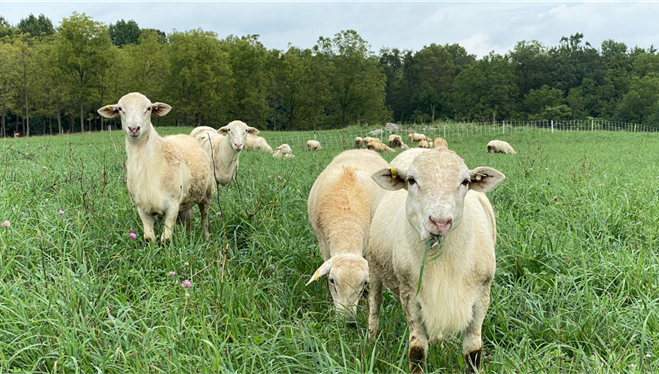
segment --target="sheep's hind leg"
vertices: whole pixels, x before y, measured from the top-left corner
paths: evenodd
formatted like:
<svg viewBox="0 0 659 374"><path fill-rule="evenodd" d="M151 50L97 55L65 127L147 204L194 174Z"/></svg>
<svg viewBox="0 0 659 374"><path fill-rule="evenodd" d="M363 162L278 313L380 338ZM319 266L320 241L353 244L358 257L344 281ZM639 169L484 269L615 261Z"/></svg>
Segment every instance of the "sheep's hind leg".
<svg viewBox="0 0 659 374"><path fill-rule="evenodd" d="M407 287L400 287L400 299L408 325L409 331L409 369L411 373L423 373L428 350L428 338L423 323L421 310L421 306L415 298L415 291Z"/></svg>
<svg viewBox="0 0 659 374"><path fill-rule="evenodd" d="M147 242L155 241L154 221L155 221L154 217L144 211L138 207L138 213L143 223L144 237Z"/></svg>
<svg viewBox="0 0 659 374"><path fill-rule="evenodd" d="M193 208L191 208L183 212L179 212L177 220L178 223L184 225L186 229L186 233L190 235L191 229L191 222L193 221L194 217L194 212Z"/></svg>
<svg viewBox="0 0 659 374"><path fill-rule="evenodd" d="M161 239L161 243L165 244L169 244L176 222L178 215L179 209L178 211L178 206L171 207L165 212L164 221L164 226L163 233Z"/></svg>
<svg viewBox="0 0 659 374"><path fill-rule="evenodd" d="M382 282L371 272L368 297L368 306L369 314L368 318L369 338L373 344L375 342L377 337L378 323L382 298Z"/></svg>
<svg viewBox="0 0 659 374"><path fill-rule="evenodd" d="M463 344L462 350L466 366L466 371L469 373L480 372L482 357L482 338L481 334L482 326L489 305L490 297L490 286L488 285L484 287L484 288L479 299L474 303L473 310L473 318L471 322L464 331Z"/></svg>
<svg viewBox="0 0 659 374"><path fill-rule="evenodd" d="M203 232L204 238L208 239L210 232L209 211L210 201L205 201L198 204L198 205L200 209L202 226L203 228Z"/></svg>

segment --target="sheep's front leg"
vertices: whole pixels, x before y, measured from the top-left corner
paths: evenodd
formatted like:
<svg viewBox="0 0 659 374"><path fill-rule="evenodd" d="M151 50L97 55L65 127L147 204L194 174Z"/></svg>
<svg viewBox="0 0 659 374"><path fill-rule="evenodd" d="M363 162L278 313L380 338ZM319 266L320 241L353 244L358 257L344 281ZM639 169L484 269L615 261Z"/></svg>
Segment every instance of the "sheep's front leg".
<svg viewBox="0 0 659 374"><path fill-rule="evenodd" d="M377 337L378 323L382 298L382 283L379 277L378 279L372 271L369 277L370 279L368 299L369 314L368 318L369 338L374 344Z"/></svg>
<svg viewBox="0 0 659 374"><path fill-rule="evenodd" d="M200 208L201 220L203 228L203 232L204 238L208 239L210 231L209 212L209 207L210 203L209 201L205 201L198 204L199 208Z"/></svg>
<svg viewBox="0 0 659 374"><path fill-rule="evenodd" d="M470 373L480 372L482 353L482 338L481 334L482 326L489 305L490 297L490 285L484 286L480 296L473 306L473 318L471 322L465 330L463 341L463 354L466 365L466 371Z"/></svg>
<svg viewBox="0 0 659 374"><path fill-rule="evenodd" d="M401 286L400 291L400 299L407 322L409 330L409 368L411 373L421 373L423 372L428 349L428 338L423 324L423 320L421 306L415 297L415 291L406 286Z"/></svg>
<svg viewBox="0 0 659 374"><path fill-rule="evenodd" d="M138 207L138 213L143 223L144 237L147 242L155 241L154 222L155 220L153 216L145 212L145 211Z"/></svg>
<svg viewBox="0 0 659 374"><path fill-rule="evenodd" d="M170 243L172 234L178 215L179 207L178 205L173 205L166 210L164 218L164 228L163 233L161 238L161 242L166 243Z"/></svg>

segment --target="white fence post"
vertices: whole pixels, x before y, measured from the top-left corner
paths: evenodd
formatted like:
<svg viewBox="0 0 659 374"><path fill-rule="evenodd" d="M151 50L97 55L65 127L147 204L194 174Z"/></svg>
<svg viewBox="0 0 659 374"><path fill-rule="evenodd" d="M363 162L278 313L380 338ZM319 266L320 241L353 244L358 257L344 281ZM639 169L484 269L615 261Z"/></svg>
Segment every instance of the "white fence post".
<svg viewBox="0 0 659 374"><path fill-rule="evenodd" d="M636 132L636 128L637 124L634 124L634 132Z"/></svg>
<svg viewBox="0 0 659 374"><path fill-rule="evenodd" d="M502 123L502 129L504 130L501 132L505 134L505 119Z"/></svg>
<svg viewBox="0 0 659 374"><path fill-rule="evenodd" d="M553 135L554 131L554 122L555 121L551 120L551 132Z"/></svg>

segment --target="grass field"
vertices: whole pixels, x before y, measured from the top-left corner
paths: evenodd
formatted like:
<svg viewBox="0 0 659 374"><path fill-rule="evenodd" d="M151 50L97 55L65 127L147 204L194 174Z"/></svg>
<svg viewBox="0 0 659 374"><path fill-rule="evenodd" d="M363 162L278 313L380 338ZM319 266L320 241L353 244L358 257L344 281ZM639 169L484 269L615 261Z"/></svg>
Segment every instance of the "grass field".
<svg viewBox="0 0 659 374"><path fill-rule="evenodd" d="M386 294L380 319L380 337L374 346L367 340L366 301L361 300L357 329L345 326L335 314L324 282L303 286L322 261L306 213L306 198L315 178L341 149L331 147L310 154L294 148L296 160L278 160L265 153L243 153L237 183L219 192L222 213L215 196L211 212L212 239L203 241L198 214L190 236L178 229L169 247L144 244L141 223L125 185L123 132L106 133L0 140L0 222L10 220L11 228L0 227L0 372L356 372L405 372L407 368L407 329L401 308L390 294ZM449 139L449 147L464 157L469 168L486 165L504 172L508 178L489 195L498 219L497 266L490 307L483 327L485 372L659 372L659 279L658 236L659 134L558 132L499 136L517 149L519 155L493 155L484 153L489 136L470 136L467 140ZM462 372L461 337L430 349L427 371ZM161 134L187 132L191 129L163 128ZM192 288L181 287L184 279L191 279ZM130 240L131 228L138 240Z"/></svg>

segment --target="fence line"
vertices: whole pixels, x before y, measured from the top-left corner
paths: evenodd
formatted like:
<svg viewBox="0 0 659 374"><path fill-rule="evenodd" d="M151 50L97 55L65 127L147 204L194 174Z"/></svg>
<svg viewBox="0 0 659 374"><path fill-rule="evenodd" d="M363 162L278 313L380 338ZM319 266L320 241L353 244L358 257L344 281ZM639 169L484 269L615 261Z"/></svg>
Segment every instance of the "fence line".
<svg viewBox="0 0 659 374"><path fill-rule="evenodd" d="M343 147L347 149L353 148L354 138L367 136L376 137L386 143L390 134L399 134L407 143L407 135L412 132L422 133L433 138L442 137L448 140L462 138L477 135L515 134L537 132L541 132L600 131L648 132L659 132L658 128L632 123L601 120L574 120L564 121L544 120L542 121L499 121L495 123L473 122L447 122L437 123L433 126L410 125L404 126L402 131L389 132L384 130L378 134L372 134L373 129L324 130L302 134L293 134L285 132L274 132L265 136L270 145L274 148L285 143L290 145L295 151L304 150L307 140L318 140L323 147Z"/></svg>

